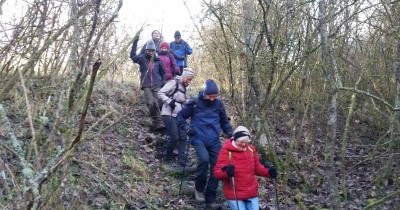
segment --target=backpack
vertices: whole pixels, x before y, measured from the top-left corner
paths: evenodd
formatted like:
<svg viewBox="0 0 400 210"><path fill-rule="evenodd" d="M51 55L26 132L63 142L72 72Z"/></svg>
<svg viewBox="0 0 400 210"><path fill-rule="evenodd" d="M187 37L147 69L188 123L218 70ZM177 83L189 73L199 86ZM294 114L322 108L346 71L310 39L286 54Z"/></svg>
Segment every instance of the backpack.
<svg viewBox="0 0 400 210"><path fill-rule="evenodd" d="M174 91L170 94L166 95L170 98L172 98L175 94L175 93L179 91L183 93L184 95L186 92L186 87L184 91L180 90L179 87L179 79L175 79L175 83L176 85Z"/></svg>

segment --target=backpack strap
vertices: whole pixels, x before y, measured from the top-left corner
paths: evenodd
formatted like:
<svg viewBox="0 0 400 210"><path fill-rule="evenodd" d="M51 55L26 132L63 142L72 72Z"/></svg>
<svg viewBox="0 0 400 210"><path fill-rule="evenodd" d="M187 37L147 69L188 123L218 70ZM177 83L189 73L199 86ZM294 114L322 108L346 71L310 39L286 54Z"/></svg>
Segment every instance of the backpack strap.
<svg viewBox="0 0 400 210"><path fill-rule="evenodd" d="M254 156L254 152L252 148L249 146L248 147L248 148L251 152L252 156Z"/></svg>
<svg viewBox="0 0 400 210"><path fill-rule="evenodd" d="M232 152L230 151L228 151L228 156L229 162L231 162L232 156ZM250 146L246 147L248 148L254 158L254 151Z"/></svg>
<svg viewBox="0 0 400 210"><path fill-rule="evenodd" d="M186 92L186 87L184 91L180 90L179 87L179 80L177 79L175 79L175 83L176 85L174 91L170 94L166 95L170 98L172 97L176 94L175 93L179 91L183 93L184 95Z"/></svg>

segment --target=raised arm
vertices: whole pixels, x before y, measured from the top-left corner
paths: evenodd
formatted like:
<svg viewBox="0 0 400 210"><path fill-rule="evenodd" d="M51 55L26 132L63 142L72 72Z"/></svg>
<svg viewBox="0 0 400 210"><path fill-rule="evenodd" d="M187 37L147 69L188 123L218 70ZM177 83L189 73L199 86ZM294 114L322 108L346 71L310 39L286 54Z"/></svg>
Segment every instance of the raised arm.
<svg viewBox="0 0 400 210"><path fill-rule="evenodd" d="M130 58L131 58L133 62L138 63L139 57L140 56L136 54L138 41L139 41L139 37L142 30L142 28L138 31L137 31L133 39L132 40L132 47L130 53Z"/></svg>

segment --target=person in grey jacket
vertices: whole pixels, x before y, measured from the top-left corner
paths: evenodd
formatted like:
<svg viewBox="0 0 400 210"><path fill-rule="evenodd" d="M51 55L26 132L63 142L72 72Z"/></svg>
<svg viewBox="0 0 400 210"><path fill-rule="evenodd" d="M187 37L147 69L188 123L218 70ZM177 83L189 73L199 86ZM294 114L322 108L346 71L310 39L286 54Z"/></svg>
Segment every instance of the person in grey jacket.
<svg viewBox="0 0 400 210"><path fill-rule="evenodd" d="M176 79L170 80L162 87L158 93L158 97L163 103L161 113L164 123L166 126L169 139L167 143L166 148L164 160L170 163L173 159L173 150L177 145L178 153L178 161L179 167L184 168L186 160L185 151L187 144L186 138L188 138L184 129L179 129L177 124L176 117L179 112L182 108L183 104L190 100L186 94L186 89L190 84L194 76L194 71L190 68L185 68L180 78L181 79Z"/></svg>

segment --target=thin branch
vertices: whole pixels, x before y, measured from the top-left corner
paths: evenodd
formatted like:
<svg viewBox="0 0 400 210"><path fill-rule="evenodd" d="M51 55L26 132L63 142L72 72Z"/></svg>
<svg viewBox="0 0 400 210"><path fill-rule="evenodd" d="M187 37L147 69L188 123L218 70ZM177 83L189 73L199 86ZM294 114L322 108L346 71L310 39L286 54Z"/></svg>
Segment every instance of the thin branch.
<svg viewBox="0 0 400 210"><path fill-rule="evenodd" d="M19 192L21 189L12 170L11 169L8 164L3 161L3 162L5 166L5 167L10 175L12 180L13 185L14 185Z"/></svg>
<svg viewBox="0 0 400 210"><path fill-rule="evenodd" d="M28 89L26 88L24 76L19 68L17 68L18 73L20 78L21 85L23 90L24 97L26 105L26 107L28 118L29 123L32 137L31 143L32 143L34 151L34 157L36 157L38 153L38 151L36 139L36 134L35 129L33 123L32 112L32 108L29 101L28 96ZM29 157L30 155L28 155L28 159ZM31 151L31 150L32 149L28 150ZM30 154L30 152L28 153Z"/></svg>
<svg viewBox="0 0 400 210"><path fill-rule="evenodd" d="M398 196L396 195L400 194L400 190L398 190L381 199L376 201L377 202L374 202L365 207L365 210L371 209L372 208L378 205L382 204L386 201L392 198L393 197Z"/></svg>
<svg viewBox="0 0 400 210"><path fill-rule="evenodd" d="M393 107L390 103L379 97L365 91L353 88L345 87L338 87L339 90L344 90L349 91L363 95L367 96L379 101L380 102L389 108L390 110L395 111L400 111L400 107Z"/></svg>
<svg viewBox="0 0 400 210"><path fill-rule="evenodd" d="M89 132L95 128L103 121L113 114L113 113L117 113L117 111L116 110L112 110L110 111L105 114L98 120L89 127L86 132ZM102 131L98 132L101 133L101 132Z"/></svg>

